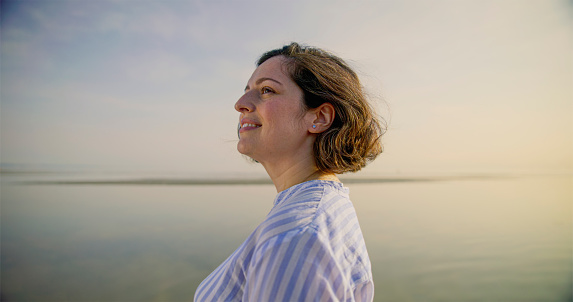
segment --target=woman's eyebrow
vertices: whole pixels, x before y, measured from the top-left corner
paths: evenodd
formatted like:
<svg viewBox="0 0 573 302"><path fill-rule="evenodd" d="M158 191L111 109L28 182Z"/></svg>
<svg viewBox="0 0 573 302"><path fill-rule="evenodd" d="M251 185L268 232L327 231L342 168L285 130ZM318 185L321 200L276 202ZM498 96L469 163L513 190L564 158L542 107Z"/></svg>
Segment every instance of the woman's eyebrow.
<svg viewBox="0 0 573 302"><path fill-rule="evenodd" d="M272 78L266 77L262 77L264 78L260 78L254 83L257 85L267 80L272 81L282 86L282 83ZM245 91L251 88L249 86L248 84L245 88Z"/></svg>

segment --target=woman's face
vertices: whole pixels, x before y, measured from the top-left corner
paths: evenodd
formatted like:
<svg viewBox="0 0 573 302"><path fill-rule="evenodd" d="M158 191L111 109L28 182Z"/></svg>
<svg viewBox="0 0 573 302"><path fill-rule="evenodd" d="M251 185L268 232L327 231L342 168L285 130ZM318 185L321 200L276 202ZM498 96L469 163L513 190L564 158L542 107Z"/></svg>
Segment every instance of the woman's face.
<svg viewBox="0 0 573 302"><path fill-rule="evenodd" d="M271 163L292 158L299 155L307 156L312 153L312 145L314 138L308 130L312 123L312 115L303 109L303 92L284 70L285 56L276 56L267 60L256 69L247 83L244 95L235 103L235 108L240 114L240 126L239 133L240 139L237 146L238 151L264 164L267 162Z"/></svg>

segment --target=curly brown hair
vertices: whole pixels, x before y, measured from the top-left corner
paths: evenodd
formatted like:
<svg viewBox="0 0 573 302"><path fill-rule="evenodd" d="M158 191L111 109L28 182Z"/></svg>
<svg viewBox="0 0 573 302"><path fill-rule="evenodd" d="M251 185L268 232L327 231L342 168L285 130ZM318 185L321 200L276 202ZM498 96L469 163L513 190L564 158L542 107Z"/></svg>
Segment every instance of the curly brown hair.
<svg viewBox="0 0 573 302"><path fill-rule="evenodd" d="M276 56L283 56L287 58L287 69L292 79L304 92L304 103L306 109L315 108L326 102L330 103L335 109L335 117L334 121L328 130L318 134L313 147L315 161L319 171L339 174L358 171L375 158L383 151L381 137L384 133L383 120L377 116L366 98L363 88L356 73L340 58L322 49L302 45L294 42L283 47L266 52L257 60L257 67L269 59Z"/></svg>

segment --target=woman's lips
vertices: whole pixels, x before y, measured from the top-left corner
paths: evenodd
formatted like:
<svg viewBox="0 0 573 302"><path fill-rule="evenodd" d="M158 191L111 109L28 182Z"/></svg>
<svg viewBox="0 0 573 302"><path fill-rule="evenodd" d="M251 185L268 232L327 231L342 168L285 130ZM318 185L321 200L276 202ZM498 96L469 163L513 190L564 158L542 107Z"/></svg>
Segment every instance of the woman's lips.
<svg viewBox="0 0 573 302"><path fill-rule="evenodd" d="M239 131L240 133L243 132L260 128L262 125L257 122L253 120L247 119L245 118L240 121L240 127Z"/></svg>
<svg viewBox="0 0 573 302"><path fill-rule="evenodd" d="M240 128L239 131L239 132L243 132L256 129L261 127L261 125L254 124L250 123L243 123Z"/></svg>

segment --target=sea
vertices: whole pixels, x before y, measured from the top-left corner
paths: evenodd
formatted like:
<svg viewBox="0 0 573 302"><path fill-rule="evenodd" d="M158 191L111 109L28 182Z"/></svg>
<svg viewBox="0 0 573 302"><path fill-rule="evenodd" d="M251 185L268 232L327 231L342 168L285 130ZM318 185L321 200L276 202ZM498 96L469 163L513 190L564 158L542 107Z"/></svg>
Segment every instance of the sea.
<svg viewBox="0 0 573 302"><path fill-rule="evenodd" d="M2 170L0 188L1 232L1 301L191 301L198 284L240 245L269 212L276 194L275 187L264 178L230 178L219 176L206 179L139 175L94 174L77 172L29 171ZM401 302L420 301L555 302L572 301L573 225L573 174L532 174L389 176L344 179L357 212L372 264L376 301Z"/></svg>

